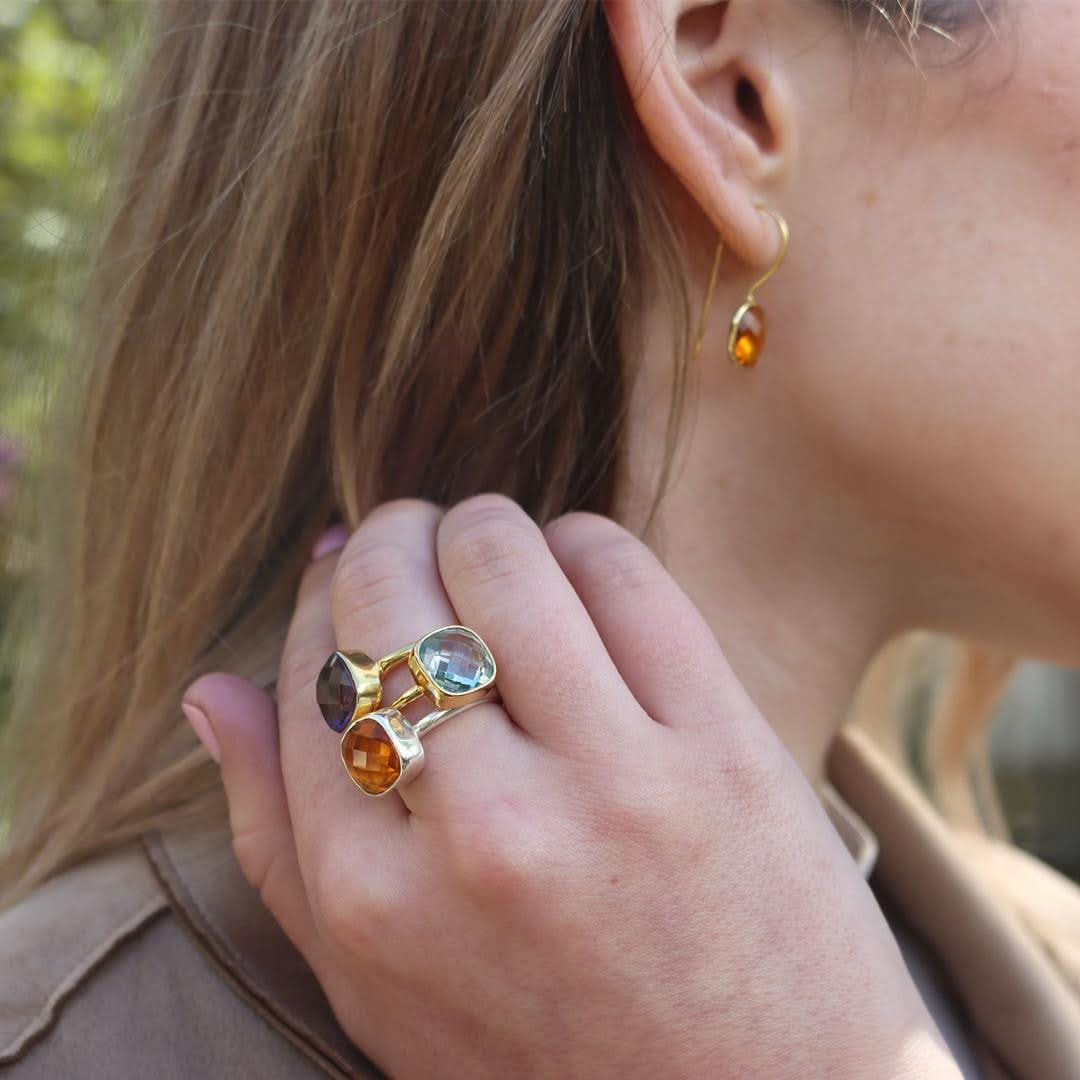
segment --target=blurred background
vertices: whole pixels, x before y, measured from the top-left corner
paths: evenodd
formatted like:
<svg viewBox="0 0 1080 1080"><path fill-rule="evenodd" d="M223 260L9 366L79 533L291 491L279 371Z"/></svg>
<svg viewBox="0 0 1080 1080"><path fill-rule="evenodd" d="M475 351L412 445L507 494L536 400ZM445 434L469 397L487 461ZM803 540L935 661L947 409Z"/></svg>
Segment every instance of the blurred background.
<svg viewBox="0 0 1080 1080"><path fill-rule="evenodd" d="M137 60L144 8L138 0L0 0L0 629L10 616L12 587L34 567L34 544L15 516L15 500L32 499L36 492L43 448L39 440L48 403L48 376L62 364L106 185L109 163L121 130L111 110L118 103L129 72ZM1024 663L1007 684L980 750L992 776L1007 830L1015 842L1080 881L1080 673ZM16 650L10 646L0 654L0 725L5 721ZM917 710L893 741L897 747L918 739L926 727ZM918 765L918 749L908 757Z"/></svg>
<svg viewBox="0 0 1080 1080"><path fill-rule="evenodd" d="M104 121L110 106L118 101L125 79L125 64L133 62L143 7L132 0L0 0L0 626L8 618L12 584L31 568L33 547L15 525L14 499L34 489L42 450L36 441L47 404L47 377L63 360L88 250L105 184L115 130ZM0 724L4 717L13 656L0 654Z"/></svg>

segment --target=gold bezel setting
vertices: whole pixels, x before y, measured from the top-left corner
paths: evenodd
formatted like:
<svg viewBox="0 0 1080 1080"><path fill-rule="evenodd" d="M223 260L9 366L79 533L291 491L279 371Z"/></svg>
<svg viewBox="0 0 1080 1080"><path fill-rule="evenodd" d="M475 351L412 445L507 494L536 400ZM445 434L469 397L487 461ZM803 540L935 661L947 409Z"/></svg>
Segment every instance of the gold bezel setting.
<svg viewBox="0 0 1080 1080"><path fill-rule="evenodd" d="M486 695L494 683L497 672L494 657L484 641L475 631L456 623L427 633L415 643L408 656L408 666L416 682L439 709L471 703L479 700ZM437 683L438 676L432 673L421 658L425 645L431 638L456 636L468 639L476 649L483 667L490 665L490 673L485 675L482 681L471 689L459 692L450 691Z"/></svg>
<svg viewBox="0 0 1080 1080"><path fill-rule="evenodd" d="M331 729L339 733L347 729L353 721L379 707L382 699L381 666L363 651L337 650L330 655L320 671L316 684L316 699L324 720ZM348 696L352 697L351 704L338 693L338 700L334 700L331 693L333 678L346 676L351 686Z"/></svg>
<svg viewBox="0 0 1080 1080"><path fill-rule="evenodd" d="M729 356L732 362L741 367L751 367L755 365L764 349L766 337L766 327L764 311L754 297L749 297L734 313L730 327L727 346ZM755 312L760 329L756 332L750 331L755 337L752 354L747 358L740 357L738 350L739 339L744 331L743 322L751 312Z"/></svg>
<svg viewBox="0 0 1080 1080"><path fill-rule="evenodd" d="M390 792L399 784L410 778L410 771L418 772L423 762L424 751L419 736L400 711L392 706L384 709L378 709L356 718L348 725L342 734L339 746L339 751L347 773L355 785L366 794L375 797L380 797ZM398 760L396 774L391 783L387 784L373 782L366 786L360 778L364 770L357 767L353 745L360 725L375 723L384 733ZM350 753L354 757L350 763Z"/></svg>

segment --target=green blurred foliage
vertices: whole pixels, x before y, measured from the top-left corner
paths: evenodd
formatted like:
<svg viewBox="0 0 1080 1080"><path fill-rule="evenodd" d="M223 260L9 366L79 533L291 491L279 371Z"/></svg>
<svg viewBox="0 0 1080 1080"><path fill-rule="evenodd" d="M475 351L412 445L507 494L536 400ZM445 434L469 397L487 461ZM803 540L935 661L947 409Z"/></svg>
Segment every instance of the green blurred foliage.
<svg viewBox="0 0 1080 1080"><path fill-rule="evenodd" d="M137 43L143 9L136 0L0 0L0 441L13 436L20 448L18 469L0 460L0 631L7 620L13 586L32 561L31 545L18 532L9 489L30 497L40 465L39 436L48 401L48 388L67 349L87 254L94 237L117 131L109 124L110 111L122 94ZM5 701L13 660L10 647L0 658L0 723L5 715Z"/></svg>

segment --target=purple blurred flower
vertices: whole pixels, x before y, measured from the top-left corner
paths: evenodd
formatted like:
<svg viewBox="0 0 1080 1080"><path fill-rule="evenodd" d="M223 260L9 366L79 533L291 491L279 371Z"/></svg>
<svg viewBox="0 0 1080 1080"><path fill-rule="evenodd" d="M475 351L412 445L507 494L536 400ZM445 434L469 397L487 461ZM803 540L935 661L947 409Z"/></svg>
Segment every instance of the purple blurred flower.
<svg viewBox="0 0 1080 1080"><path fill-rule="evenodd" d="M11 437L0 436L0 512L4 511L14 494L16 478L21 458L21 453L19 443Z"/></svg>

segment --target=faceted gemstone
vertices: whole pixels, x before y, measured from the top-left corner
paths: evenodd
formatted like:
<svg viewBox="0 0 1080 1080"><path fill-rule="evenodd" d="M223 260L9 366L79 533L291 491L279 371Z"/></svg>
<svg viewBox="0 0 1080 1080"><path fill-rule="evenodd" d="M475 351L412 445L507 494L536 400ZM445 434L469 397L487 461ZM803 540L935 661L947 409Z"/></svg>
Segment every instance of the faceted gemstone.
<svg viewBox="0 0 1080 1080"><path fill-rule="evenodd" d="M347 664L341 656L335 652L320 671L316 686L316 698L325 721L333 731L342 732L351 720L357 701L357 688Z"/></svg>
<svg viewBox="0 0 1080 1080"><path fill-rule="evenodd" d="M764 348L766 337L766 329L764 313L761 307L755 304L742 311L734 330L731 348L732 359L741 366L753 366L758 360Z"/></svg>
<svg viewBox="0 0 1080 1080"><path fill-rule="evenodd" d="M435 686L447 694L459 695L484 688L493 681L495 670L494 659L484 643L477 635L462 627L450 627L432 633L418 643L417 654L420 664Z"/></svg>
<svg viewBox="0 0 1080 1080"><path fill-rule="evenodd" d="M363 717L352 725L343 737L341 747L342 758L350 775L363 790L371 794L379 794L389 789L401 774L401 761L390 737L378 722L370 717Z"/></svg>

